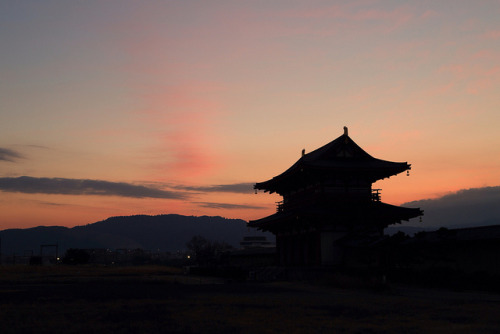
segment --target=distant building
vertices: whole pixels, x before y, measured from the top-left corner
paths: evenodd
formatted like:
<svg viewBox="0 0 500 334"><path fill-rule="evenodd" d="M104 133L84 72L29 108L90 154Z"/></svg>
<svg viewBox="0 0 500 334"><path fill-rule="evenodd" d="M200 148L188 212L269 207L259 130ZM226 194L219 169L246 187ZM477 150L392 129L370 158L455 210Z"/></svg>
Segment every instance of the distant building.
<svg viewBox="0 0 500 334"><path fill-rule="evenodd" d="M240 248L242 249L259 248L266 248L275 247L274 243L270 241L268 241L266 236L247 236L243 238L243 239L240 243Z"/></svg>
<svg viewBox="0 0 500 334"><path fill-rule="evenodd" d="M253 268L271 266L275 265L275 259L276 249L275 251L276 244L268 240L266 236L245 236L240 243L240 249L233 250L230 255L230 264L242 268Z"/></svg>
<svg viewBox="0 0 500 334"><path fill-rule="evenodd" d="M422 215L423 211L418 208L406 208L391 205L381 202L381 190L372 188L373 182L411 170L411 165L405 162L392 162L374 158L357 145L348 135L348 131L345 126L343 135L329 143L307 154L303 149L301 158L287 170L269 180L255 184L254 189L272 193L278 193L284 199L277 203L277 212L269 216L249 222L249 226L254 227L262 231L269 231L276 235L276 256L279 264L297 266L332 265L344 264L351 256L346 250L350 247L366 249L365 245L375 244L377 238L381 238L385 227Z"/></svg>

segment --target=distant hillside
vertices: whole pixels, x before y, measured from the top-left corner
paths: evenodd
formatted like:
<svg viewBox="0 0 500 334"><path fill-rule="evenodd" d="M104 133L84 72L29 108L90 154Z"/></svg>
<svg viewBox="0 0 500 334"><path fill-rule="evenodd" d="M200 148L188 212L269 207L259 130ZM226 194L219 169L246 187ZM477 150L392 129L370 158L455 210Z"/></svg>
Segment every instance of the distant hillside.
<svg viewBox="0 0 500 334"><path fill-rule="evenodd" d="M147 250L173 251L184 250L186 242L196 235L200 235L209 240L226 242L235 247L239 247L239 241L246 235L261 235L262 233L247 227L245 220L235 219L228 219L221 217L197 216L184 216L171 214L153 216L143 215L116 217L112 217L102 221L87 225L70 228L56 226L48 227L38 227L26 229L11 229L0 231L2 255L22 255L33 251L35 255L40 253L40 244L59 244L59 254L63 254L67 248L105 248L114 249L125 248L129 249L140 248ZM267 234L268 238L272 238L272 234Z"/></svg>

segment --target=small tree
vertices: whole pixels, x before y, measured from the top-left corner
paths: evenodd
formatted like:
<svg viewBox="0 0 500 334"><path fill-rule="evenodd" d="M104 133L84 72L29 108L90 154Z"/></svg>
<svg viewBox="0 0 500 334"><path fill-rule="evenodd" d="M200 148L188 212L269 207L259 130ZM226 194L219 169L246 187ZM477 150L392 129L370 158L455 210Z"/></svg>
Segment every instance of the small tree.
<svg viewBox="0 0 500 334"><path fill-rule="evenodd" d="M220 242L216 241L212 242L201 236L197 235L192 238L191 240L186 243L186 246L191 253L194 257L196 262L201 265L205 265L217 263L220 258L221 254L232 249L232 246L224 242Z"/></svg>
<svg viewBox="0 0 500 334"><path fill-rule="evenodd" d="M198 260L199 258L207 247L208 241L208 240L203 237L199 235L195 236L193 236L191 240L186 243L186 246L190 252L192 256Z"/></svg>

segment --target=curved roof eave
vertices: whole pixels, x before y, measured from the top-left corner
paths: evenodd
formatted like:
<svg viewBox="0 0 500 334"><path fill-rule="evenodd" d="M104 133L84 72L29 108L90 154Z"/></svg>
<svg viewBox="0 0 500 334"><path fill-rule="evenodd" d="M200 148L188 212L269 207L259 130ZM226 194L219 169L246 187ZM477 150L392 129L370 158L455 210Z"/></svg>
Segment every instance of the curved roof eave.
<svg viewBox="0 0 500 334"><path fill-rule="evenodd" d="M351 173L355 171L361 173L366 172L373 175L377 180L390 177L411 169L411 165L406 162L392 162L373 158L373 161L361 162L363 161L334 162L330 163L326 162L304 163L301 159L284 172L266 181L261 182L254 184L254 189L269 191L272 193L276 191L271 189L277 188L278 184L291 177L299 171L322 170L331 170L333 169L340 173L345 172Z"/></svg>
<svg viewBox="0 0 500 334"><path fill-rule="evenodd" d="M394 162L378 159L373 157L365 151L348 136L345 128L344 134L325 145L307 154L305 154L290 167L282 173L266 181L254 184L254 189L268 191L271 193L276 192L280 182L282 182L299 171L308 170L317 170L321 169L330 170L335 170L340 172L347 171L359 171L366 170L372 172L377 180L389 177L411 169L411 165L406 162Z"/></svg>

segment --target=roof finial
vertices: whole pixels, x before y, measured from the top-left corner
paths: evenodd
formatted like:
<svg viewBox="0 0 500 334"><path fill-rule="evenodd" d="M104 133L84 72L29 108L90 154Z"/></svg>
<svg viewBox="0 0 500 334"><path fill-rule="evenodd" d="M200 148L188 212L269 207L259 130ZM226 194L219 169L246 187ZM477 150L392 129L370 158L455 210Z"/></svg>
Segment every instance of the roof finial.
<svg viewBox="0 0 500 334"><path fill-rule="evenodd" d="M346 135L347 137L348 133L348 128L345 126L343 127L344 131L344 135Z"/></svg>
<svg viewBox="0 0 500 334"><path fill-rule="evenodd" d="M305 154L305 149L302 149L302 156L306 155Z"/></svg>

